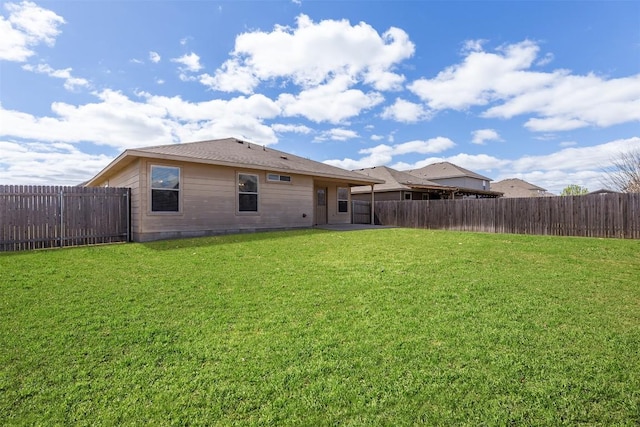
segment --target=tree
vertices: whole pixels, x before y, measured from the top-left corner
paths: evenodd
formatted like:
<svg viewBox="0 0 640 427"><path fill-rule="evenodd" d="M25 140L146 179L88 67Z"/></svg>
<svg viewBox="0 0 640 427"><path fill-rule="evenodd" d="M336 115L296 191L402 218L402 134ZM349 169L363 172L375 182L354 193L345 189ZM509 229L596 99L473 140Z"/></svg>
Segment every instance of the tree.
<svg viewBox="0 0 640 427"><path fill-rule="evenodd" d="M561 193L561 196L567 196L584 195L590 192L589 191L589 190L585 187L575 184L571 184L564 188Z"/></svg>
<svg viewBox="0 0 640 427"><path fill-rule="evenodd" d="M611 162L613 166L605 171L606 175L605 185L619 191L627 193L635 193L640 192L640 147L620 154Z"/></svg>

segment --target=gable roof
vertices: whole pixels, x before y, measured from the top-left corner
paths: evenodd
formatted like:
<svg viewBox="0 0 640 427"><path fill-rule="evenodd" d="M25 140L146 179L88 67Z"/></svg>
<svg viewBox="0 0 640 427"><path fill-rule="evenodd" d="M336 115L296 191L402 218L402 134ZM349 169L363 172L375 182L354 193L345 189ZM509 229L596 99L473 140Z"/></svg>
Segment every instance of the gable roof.
<svg viewBox="0 0 640 427"><path fill-rule="evenodd" d="M501 181L495 182L491 184L492 188L498 187L511 188L520 188L530 190L547 191L543 188L518 178L511 178L509 179L505 179Z"/></svg>
<svg viewBox="0 0 640 427"><path fill-rule="evenodd" d="M297 174L345 181L352 185L369 185L373 183L382 184L382 180L315 161L235 138L221 139L187 143L155 146L126 150L95 176L86 183L90 185L102 177L110 175L130 163L137 158L151 158L163 160L169 160L262 170L278 173Z"/></svg>
<svg viewBox="0 0 640 427"><path fill-rule="evenodd" d="M521 197L544 196L550 196L551 194L546 191L548 190L518 178L512 178L496 182L491 184L491 189L497 191L503 192L506 197Z"/></svg>
<svg viewBox="0 0 640 427"><path fill-rule="evenodd" d="M414 175L385 166L376 166L378 167L367 168L356 171L362 174L386 181L382 184L375 185L375 191L392 191L418 189L449 190L455 190L455 187L445 186ZM369 187L355 187L351 189L353 193L366 192L372 191Z"/></svg>
<svg viewBox="0 0 640 427"><path fill-rule="evenodd" d="M443 179L452 178L469 177L481 180L493 181L492 179L456 165L449 162L440 162L438 163L434 163L421 168L407 171L408 173L422 177L426 179Z"/></svg>

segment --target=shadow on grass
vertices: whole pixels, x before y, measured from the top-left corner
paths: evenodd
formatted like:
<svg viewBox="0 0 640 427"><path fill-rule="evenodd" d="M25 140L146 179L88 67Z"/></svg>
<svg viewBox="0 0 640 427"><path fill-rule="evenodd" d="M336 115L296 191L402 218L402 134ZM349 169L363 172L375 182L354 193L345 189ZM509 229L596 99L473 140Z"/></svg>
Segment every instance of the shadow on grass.
<svg viewBox="0 0 640 427"><path fill-rule="evenodd" d="M275 240L294 237L320 234L331 233L331 231L312 228L305 229L266 231L250 231L234 233L221 234L212 236L185 238L180 238L141 243L146 248L158 251L163 251L210 246L215 245L225 245L239 243L253 242L267 240Z"/></svg>

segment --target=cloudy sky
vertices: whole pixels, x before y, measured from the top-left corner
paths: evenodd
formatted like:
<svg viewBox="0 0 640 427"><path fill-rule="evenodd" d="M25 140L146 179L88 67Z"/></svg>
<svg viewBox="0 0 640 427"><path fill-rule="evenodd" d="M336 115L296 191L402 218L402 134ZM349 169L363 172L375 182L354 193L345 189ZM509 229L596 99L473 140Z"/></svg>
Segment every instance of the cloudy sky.
<svg viewBox="0 0 640 427"><path fill-rule="evenodd" d="M75 185L96 174L124 149L233 136L348 169L385 165L402 170L446 160L498 180L519 177L556 193L573 183L595 190L603 187L602 171L623 151L640 147L640 1L390 1L246 1L98 0L94 1L0 1L0 184L42 184Z"/></svg>

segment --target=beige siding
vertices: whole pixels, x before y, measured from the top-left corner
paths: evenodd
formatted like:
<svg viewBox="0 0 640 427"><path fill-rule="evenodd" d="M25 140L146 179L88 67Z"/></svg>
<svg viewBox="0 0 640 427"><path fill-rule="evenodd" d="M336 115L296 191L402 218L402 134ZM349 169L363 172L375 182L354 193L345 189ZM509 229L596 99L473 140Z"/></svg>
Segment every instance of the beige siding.
<svg viewBox="0 0 640 427"><path fill-rule="evenodd" d="M98 185L105 185L132 188L132 224L133 240L146 241L167 238L198 236L256 230L311 227L313 223L315 187L322 186L328 189L327 198L328 224L347 224L351 222L351 202L347 213L338 213L337 187L348 187L347 183L332 181L314 181L312 176L291 174L291 182L267 182L267 171L163 160L139 159L112 175ZM151 212L149 176L152 165L165 166L175 166L180 168L180 211L176 213L168 212ZM238 212L237 173L255 174L259 177L258 213Z"/></svg>
<svg viewBox="0 0 640 427"><path fill-rule="evenodd" d="M351 223L351 198L348 204L349 208L347 213L339 213L338 211L337 188L342 187L349 188L348 184L337 182L330 182L316 181L316 187L327 187L327 224L347 224Z"/></svg>
<svg viewBox="0 0 640 427"><path fill-rule="evenodd" d="M267 181L265 171L196 164L192 163L160 162L145 159L141 174L141 197L143 209L139 240L147 240L168 237L192 236L262 229L308 227L312 225L313 209L313 181L311 177L293 174L291 183ZM151 165L177 166L181 168L180 187L180 204L181 208L179 213L153 213L150 208L149 175ZM253 174L259 176L259 187L258 196L259 204L257 213L237 212L237 176L238 172Z"/></svg>

